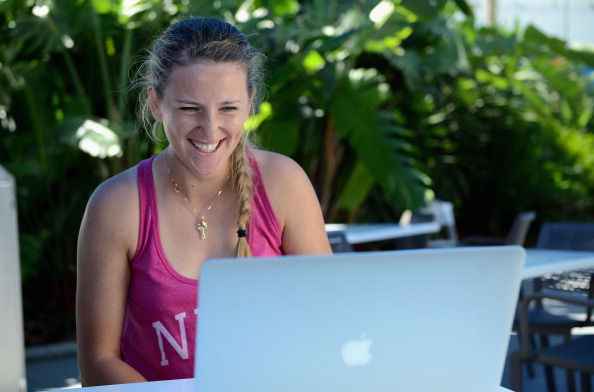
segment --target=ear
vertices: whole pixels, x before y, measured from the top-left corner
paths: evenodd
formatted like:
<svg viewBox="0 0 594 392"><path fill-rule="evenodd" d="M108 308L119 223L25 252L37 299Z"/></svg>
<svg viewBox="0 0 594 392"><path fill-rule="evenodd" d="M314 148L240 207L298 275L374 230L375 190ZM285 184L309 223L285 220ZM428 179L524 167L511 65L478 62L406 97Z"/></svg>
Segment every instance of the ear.
<svg viewBox="0 0 594 392"><path fill-rule="evenodd" d="M249 98L248 103L247 113L248 117L252 112L252 108L254 101L254 93L252 93Z"/></svg>
<svg viewBox="0 0 594 392"><path fill-rule="evenodd" d="M149 86L147 90L150 109L153 115L153 116L157 122L163 122L163 117L162 113L160 109L160 103L158 98L156 92L152 86Z"/></svg>

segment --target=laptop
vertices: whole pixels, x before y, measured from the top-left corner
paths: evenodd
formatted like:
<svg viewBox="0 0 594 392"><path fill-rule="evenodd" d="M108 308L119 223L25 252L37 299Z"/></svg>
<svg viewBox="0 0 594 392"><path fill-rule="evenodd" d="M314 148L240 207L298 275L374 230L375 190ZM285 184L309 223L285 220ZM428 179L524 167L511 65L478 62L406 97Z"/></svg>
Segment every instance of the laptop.
<svg viewBox="0 0 594 392"><path fill-rule="evenodd" d="M525 251L519 246L490 247L404 250L400 251L345 253L336 255L298 256L246 259L215 259L203 264L199 289L198 331L195 371L196 392L280 392L384 392L445 392L485 392L499 390L520 283Z"/></svg>

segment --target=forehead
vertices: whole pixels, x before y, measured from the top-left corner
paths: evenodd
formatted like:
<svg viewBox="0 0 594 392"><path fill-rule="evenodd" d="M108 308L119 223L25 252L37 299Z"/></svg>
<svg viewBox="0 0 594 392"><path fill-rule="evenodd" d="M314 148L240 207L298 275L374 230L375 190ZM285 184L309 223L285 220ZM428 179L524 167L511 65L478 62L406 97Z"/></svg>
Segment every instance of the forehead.
<svg viewBox="0 0 594 392"><path fill-rule="evenodd" d="M196 85L214 85L221 89L227 89L234 86L234 90L247 89L247 73L244 66L239 63L231 62L217 62L206 60L183 66L179 66L173 69L168 79L167 86L176 85L176 88L185 87L193 87Z"/></svg>

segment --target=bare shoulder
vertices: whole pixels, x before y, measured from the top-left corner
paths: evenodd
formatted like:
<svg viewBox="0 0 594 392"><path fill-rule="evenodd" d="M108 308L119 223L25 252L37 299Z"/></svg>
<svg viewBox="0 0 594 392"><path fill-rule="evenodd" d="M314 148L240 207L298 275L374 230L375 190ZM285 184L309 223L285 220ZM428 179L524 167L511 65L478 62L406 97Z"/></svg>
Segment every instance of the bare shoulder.
<svg viewBox="0 0 594 392"><path fill-rule="evenodd" d="M273 152L262 150L254 150L253 152L267 188L278 186L275 184L290 184L300 180L306 180L309 182L305 173L299 164L289 157Z"/></svg>
<svg viewBox="0 0 594 392"><path fill-rule="evenodd" d="M111 210L116 213L119 209L123 213L131 207L138 204L137 169L133 167L108 179L99 185L93 193L89 201L88 208L102 212L107 212Z"/></svg>
<svg viewBox="0 0 594 392"><path fill-rule="evenodd" d="M283 250L288 254L303 254L326 253L331 252L324 226L323 218L319 202L314 189L308 177L299 164L290 158L276 153L257 150L254 155L261 171L266 192L283 231Z"/></svg>
<svg viewBox="0 0 594 392"><path fill-rule="evenodd" d="M138 235L139 213L139 204L136 167L133 167L107 180L98 186L89 199L81 227L81 235L87 239L86 243L102 240L107 243L125 248L129 255L134 253Z"/></svg>
<svg viewBox="0 0 594 392"><path fill-rule="evenodd" d="M300 165L292 159L288 157L274 152L259 150L255 150L254 155L258 164L266 191L276 212L281 213L284 204L290 204L303 198L304 194L308 195L314 192L310 181L307 175Z"/></svg>

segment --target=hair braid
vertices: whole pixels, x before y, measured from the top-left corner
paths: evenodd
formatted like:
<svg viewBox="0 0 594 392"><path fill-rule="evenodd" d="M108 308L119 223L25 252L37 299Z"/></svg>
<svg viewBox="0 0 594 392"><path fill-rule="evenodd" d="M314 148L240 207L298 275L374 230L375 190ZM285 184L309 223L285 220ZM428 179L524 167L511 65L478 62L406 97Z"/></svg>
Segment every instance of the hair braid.
<svg viewBox="0 0 594 392"><path fill-rule="evenodd" d="M233 185L238 196L237 217L237 225L239 231L246 231L252 209L253 185L253 173L248 155L249 142L246 135L242 135L240 141L232 155L232 169ZM238 241L235 252L235 257L251 257L252 253L245 235L239 235L238 231Z"/></svg>

